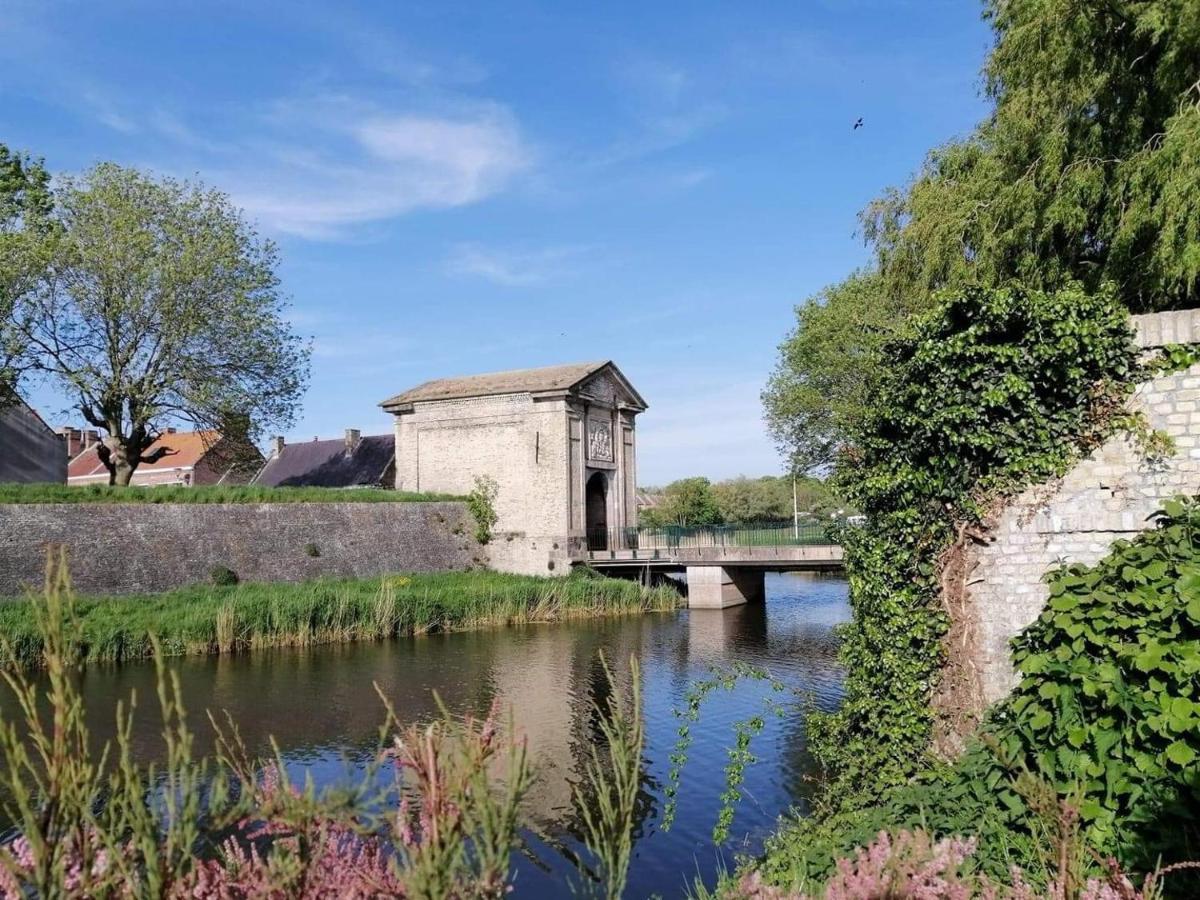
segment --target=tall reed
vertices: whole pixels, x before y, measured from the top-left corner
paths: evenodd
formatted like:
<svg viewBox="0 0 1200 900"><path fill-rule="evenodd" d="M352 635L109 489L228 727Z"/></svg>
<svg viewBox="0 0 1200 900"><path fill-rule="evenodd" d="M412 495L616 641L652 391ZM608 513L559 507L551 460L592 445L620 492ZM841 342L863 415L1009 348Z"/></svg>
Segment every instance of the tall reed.
<svg viewBox="0 0 1200 900"><path fill-rule="evenodd" d="M148 635L158 634L163 656L227 652L245 647L289 646L369 640L434 631L445 631L673 609L680 604L679 592L667 587L645 588L632 581L600 578L563 577L547 579L479 571L417 574L368 579L322 579L299 583L245 583L227 586L197 585L157 595L75 599L79 633L77 647L82 661L118 661L151 657L155 651ZM44 647L33 604L28 599L0 604L0 632L9 638L0 665L44 666Z"/></svg>
<svg viewBox="0 0 1200 900"><path fill-rule="evenodd" d="M517 811L531 781L523 743L500 737L493 718L458 721L447 714L429 725L402 727L386 703L379 764L395 762L401 805L389 813L374 788L375 765L359 785L318 793L312 783L292 784L278 752L266 761L250 757L232 720L219 724L215 758L196 758L178 683L156 652L163 763L144 767L134 762L132 732L136 695L118 706L116 740L96 749L89 735L76 675L82 634L64 560L51 559L43 591L31 603L46 672L37 682L19 669L2 673L16 701L16 716L0 718L0 794L17 836L0 848L0 896L6 900L31 897L220 898L227 900L352 897L502 897L511 887L510 855L517 838ZM491 763L507 758L507 778L502 786L492 779Z"/></svg>
<svg viewBox="0 0 1200 900"><path fill-rule="evenodd" d="M593 744L582 785L575 787L575 806L582 823L585 843L596 862L587 884L592 894L611 900L619 900L625 890L632 850L636 803L642 775L645 728L642 704L639 664L634 656L629 659L630 688L626 695L601 652L600 659L610 690L607 702L596 702L595 709L603 737L603 749Z"/></svg>

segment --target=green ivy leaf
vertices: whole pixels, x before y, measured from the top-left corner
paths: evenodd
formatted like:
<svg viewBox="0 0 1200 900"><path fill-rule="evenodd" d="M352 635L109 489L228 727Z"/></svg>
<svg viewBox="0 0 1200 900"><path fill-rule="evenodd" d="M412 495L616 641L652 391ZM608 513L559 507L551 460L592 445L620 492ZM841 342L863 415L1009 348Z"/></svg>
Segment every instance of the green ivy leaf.
<svg viewBox="0 0 1200 900"><path fill-rule="evenodd" d="M1166 758L1173 763L1180 766L1188 766L1196 757L1196 753L1194 749L1182 740L1177 740L1168 746L1165 752Z"/></svg>

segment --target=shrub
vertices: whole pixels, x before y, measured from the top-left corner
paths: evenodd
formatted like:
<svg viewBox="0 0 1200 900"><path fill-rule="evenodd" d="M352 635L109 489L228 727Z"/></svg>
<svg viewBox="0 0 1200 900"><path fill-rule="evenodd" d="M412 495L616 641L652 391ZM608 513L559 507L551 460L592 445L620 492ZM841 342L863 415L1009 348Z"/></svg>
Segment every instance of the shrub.
<svg viewBox="0 0 1200 900"><path fill-rule="evenodd" d="M239 583L239 578L236 572L227 567L218 565L211 568L209 572L209 577L212 584L219 587L224 586L231 586Z"/></svg>
<svg viewBox="0 0 1200 900"><path fill-rule="evenodd" d="M475 537L479 544L486 544L491 540L493 528L498 520L495 503L499 488L497 482L488 475L474 477L474 488L467 498L468 508L476 523Z"/></svg>
<svg viewBox="0 0 1200 900"><path fill-rule="evenodd" d="M939 593L942 561L967 529L981 522L991 501L1064 470L1086 449L1108 434L1138 366L1125 313L1108 294L1090 295L1075 287L1050 293L1010 288L999 290L970 289L944 298L938 308L915 325L913 336L887 346L881 382L873 386L874 407L838 460L834 489L865 516L865 525L843 531L853 621L844 630L841 658L847 669L845 700L839 712L810 719L815 752L836 781L831 796L871 798L878 787L903 783L921 764L934 727L931 699L944 663L942 644L949 623Z"/></svg>
<svg viewBox="0 0 1200 900"><path fill-rule="evenodd" d="M1056 875L1045 848L1069 843L1062 810L1068 808L1081 842L1094 852L1079 862L1097 876L1097 858L1111 856L1129 871L1152 872L1159 866L1181 865L1200 856L1200 586L1200 506L1188 499L1168 503L1155 528L1132 541L1116 541L1109 555L1092 567L1074 565L1051 574L1049 603L1038 619L1015 642L1014 662L1022 679L1010 697L996 706L973 744L957 763L924 770L912 783L890 791L871 808L838 811L823 820L801 822L772 839L763 873L778 884L827 875L836 858L867 842L881 829L924 827L939 838L970 833L980 839L972 865L999 879L1016 863L1047 883ZM1200 885L1191 869L1166 883L1179 896L1195 896Z"/></svg>

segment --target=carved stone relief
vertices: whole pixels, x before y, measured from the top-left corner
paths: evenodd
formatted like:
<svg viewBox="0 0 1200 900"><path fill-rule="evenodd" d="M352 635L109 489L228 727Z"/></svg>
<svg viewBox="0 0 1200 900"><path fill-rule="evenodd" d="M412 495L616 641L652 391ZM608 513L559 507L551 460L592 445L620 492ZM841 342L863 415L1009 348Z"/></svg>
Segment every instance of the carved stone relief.
<svg viewBox="0 0 1200 900"><path fill-rule="evenodd" d="M610 423L605 421L590 419L588 423L588 455L590 459L608 462L614 462L612 431Z"/></svg>

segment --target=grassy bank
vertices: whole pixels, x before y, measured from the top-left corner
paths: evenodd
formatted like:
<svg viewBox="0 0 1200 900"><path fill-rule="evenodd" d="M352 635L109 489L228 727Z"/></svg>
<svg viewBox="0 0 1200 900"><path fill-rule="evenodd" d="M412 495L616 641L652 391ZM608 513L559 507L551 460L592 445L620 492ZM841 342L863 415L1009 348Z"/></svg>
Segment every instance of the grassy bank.
<svg viewBox="0 0 1200 900"><path fill-rule="evenodd" d="M646 589L631 581L573 576L547 579L480 571L406 575L364 580L323 579L295 584L241 584L225 587L198 585L156 595L75 599L78 657L85 662L141 659L152 656L151 634L159 637L165 655L225 653L258 647L293 646L382 639L401 635L673 609L681 603L678 593L669 587ZM0 632L7 640L16 662L27 667L42 665L43 645L30 600L0 603Z"/></svg>
<svg viewBox="0 0 1200 900"><path fill-rule="evenodd" d="M70 486L58 484L0 484L0 504L121 503L193 504L355 502L426 502L460 500L464 498L448 494L406 492L378 489L346 489L311 487L279 488L250 485L232 486L217 485L205 486L116 487L104 485Z"/></svg>

